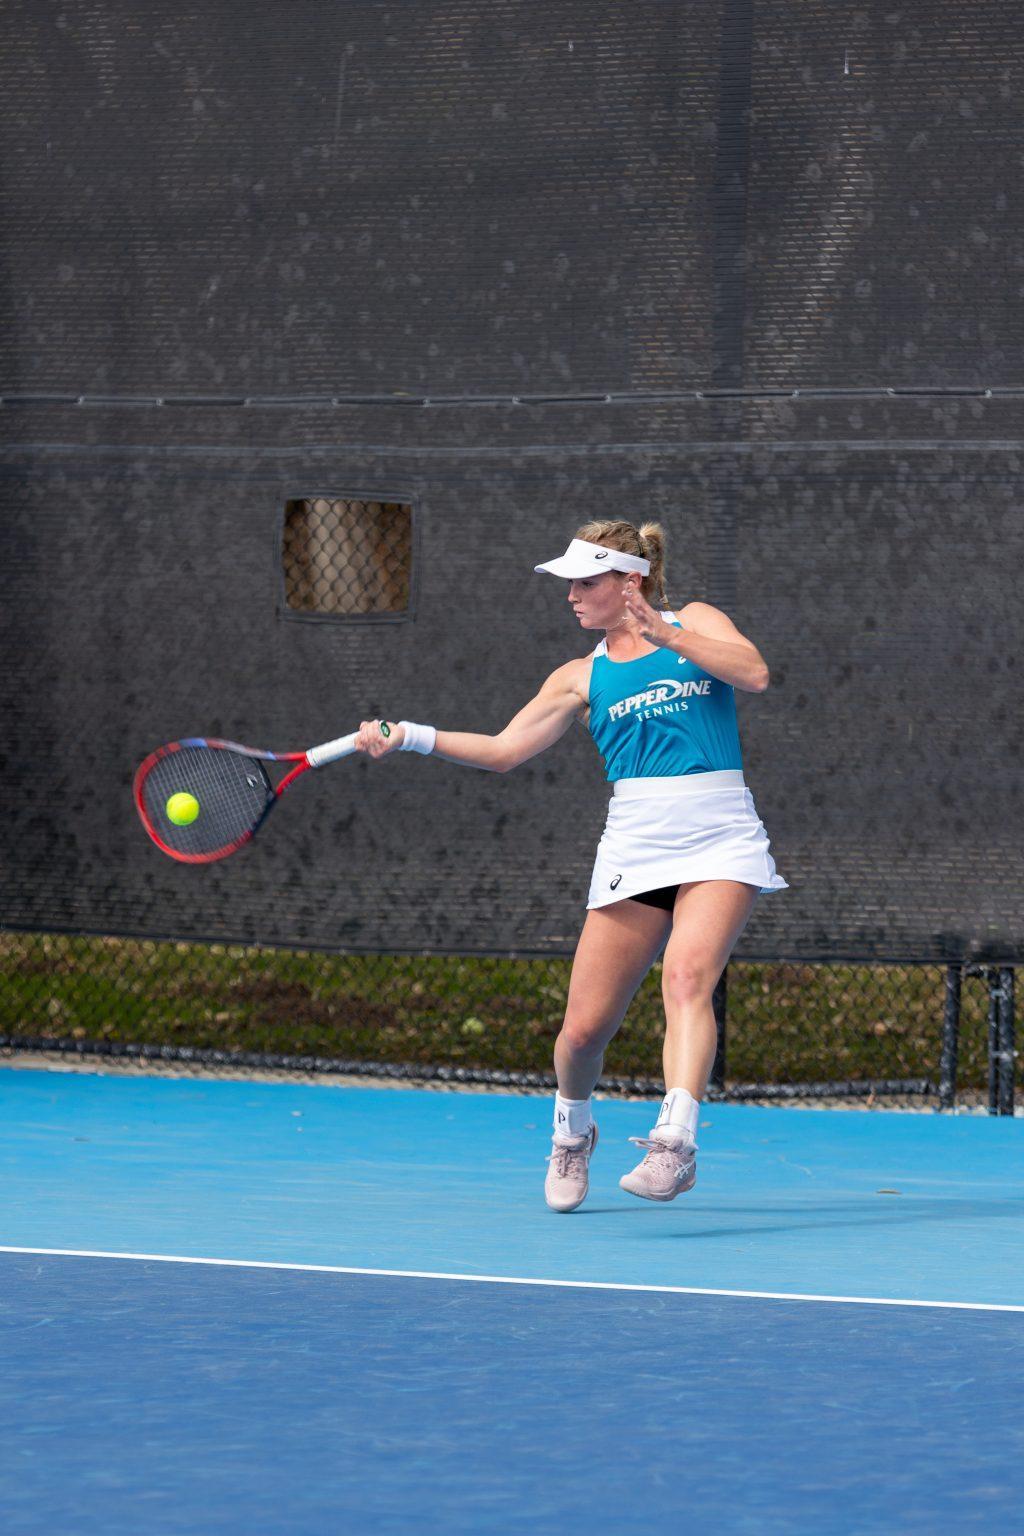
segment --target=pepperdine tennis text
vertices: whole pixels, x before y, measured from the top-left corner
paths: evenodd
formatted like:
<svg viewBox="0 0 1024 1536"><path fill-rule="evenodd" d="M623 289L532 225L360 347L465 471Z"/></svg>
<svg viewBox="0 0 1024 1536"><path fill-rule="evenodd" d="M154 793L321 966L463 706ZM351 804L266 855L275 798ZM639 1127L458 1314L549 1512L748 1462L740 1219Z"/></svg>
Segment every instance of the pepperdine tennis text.
<svg viewBox="0 0 1024 1536"><path fill-rule="evenodd" d="M664 679L656 681L645 691L626 698L608 707L608 713L611 719L618 719L637 710L655 705L660 705L693 695L709 695L711 691L711 679L681 681Z"/></svg>

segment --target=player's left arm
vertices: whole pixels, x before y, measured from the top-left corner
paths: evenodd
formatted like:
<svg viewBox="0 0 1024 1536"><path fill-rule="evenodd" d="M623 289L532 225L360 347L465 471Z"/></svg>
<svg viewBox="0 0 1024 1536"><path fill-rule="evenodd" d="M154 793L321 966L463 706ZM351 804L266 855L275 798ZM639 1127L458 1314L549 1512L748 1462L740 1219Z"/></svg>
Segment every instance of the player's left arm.
<svg viewBox="0 0 1024 1536"><path fill-rule="evenodd" d="M676 615L682 629L669 628L671 638L663 641L666 646L691 660L703 670L742 691L763 693L769 686L769 668L757 647L739 631L727 614L710 604L696 601L690 603Z"/></svg>
<svg viewBox="0 0 1024 1536"><path fill-rule="evenodd" d="M704 671L734 687L748 692L764 692L769 684L768 666L755 645L740 632L725 613L709 604L695 601L688 604L675 616L682 628L670 624L643 597L637 585L628 582L622 592L625 612L640 637L692 661Z"/></svg>

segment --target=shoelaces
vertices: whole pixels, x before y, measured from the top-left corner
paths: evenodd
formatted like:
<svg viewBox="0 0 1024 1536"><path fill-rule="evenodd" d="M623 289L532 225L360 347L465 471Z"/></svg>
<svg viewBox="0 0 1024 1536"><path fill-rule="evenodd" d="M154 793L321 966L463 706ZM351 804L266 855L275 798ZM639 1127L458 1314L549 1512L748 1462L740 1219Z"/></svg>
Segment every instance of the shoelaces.
<svg viewBox="0 0 1024 1536"><path fill-rule="evenodd" d="M660 1174L666 1171L662 1158L668 1160L672 1166L671 1172L673 1177L678 1178L685 1176L692 1162L697 1147L674 1148L659 1140L650 1138L629 1137L629 1140L640 1147L649 1149L644 1160L644 1165L650 1165L652 1171L656 1168Z"/></svg>
<svg viewBox="0 0 1024 1536"><path fill-rule="evenodd" d="M588 1142L584 1142L583 1146L577 1147L570 1146L560 1143L556 1143L554 1149L547 1160L556 1162L555 1171L558 1177L565 1178L578 1171L583 1171L573 1166L575 1159L582 1159L584 1169L586 1165L586 1158L589 1148Z"/></svg>

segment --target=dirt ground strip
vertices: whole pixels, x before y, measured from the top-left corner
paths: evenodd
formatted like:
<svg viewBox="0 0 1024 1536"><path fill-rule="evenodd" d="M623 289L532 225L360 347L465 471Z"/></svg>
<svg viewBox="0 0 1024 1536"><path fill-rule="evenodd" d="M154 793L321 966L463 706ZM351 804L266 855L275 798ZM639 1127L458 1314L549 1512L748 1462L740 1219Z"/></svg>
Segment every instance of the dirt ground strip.
<svg viewBox="0 0 1024 1536"><path fill-rule="evenodd" d="M551 1089L484 1083L440 1081L435 1079L410 1077L399 1079L367 1075L276 1069L264 1069L232 1064L214 1064L116 1058L103 1055L76 1054L73 1058L62 1052L18 1051L0 1048L0 1066L22 1069L96 1073L103 1075L142 1076L193 1079L198 1078L270 1082L299 1082L338 1086L428 1090L438 1092L481 1093L517 1093L549 1098ZM882 1095L857 1098L780 1099L773 1097L742 1099L744 1103L800 1109L894 1110L909 1113L937 1113L933 1100L901 1095ZM954 1113L984 1114L988 1110L981 1094L963 1094ZM598 1088L595 1099L606 1097L636 1102L649 1102L652 1095L623 1092L605 1094ZM1024 1106L1017 1106L1015 1113L1024 1118Z"/></svg>

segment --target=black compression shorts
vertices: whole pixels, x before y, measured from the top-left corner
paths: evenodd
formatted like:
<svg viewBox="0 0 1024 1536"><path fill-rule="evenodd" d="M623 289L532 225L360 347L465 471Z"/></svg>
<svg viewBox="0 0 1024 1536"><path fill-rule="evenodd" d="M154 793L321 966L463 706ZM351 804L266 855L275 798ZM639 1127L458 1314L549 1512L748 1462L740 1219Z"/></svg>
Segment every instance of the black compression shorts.
<svg viewBox="0 0 1024 1536"><path fill-rule="evenodd" d="M676 884L634 895L630 899L668 911L672 911L679 886Z"/></svg>

